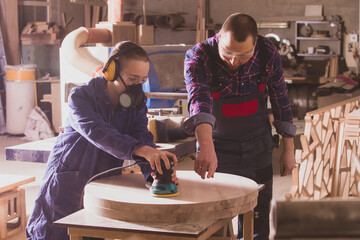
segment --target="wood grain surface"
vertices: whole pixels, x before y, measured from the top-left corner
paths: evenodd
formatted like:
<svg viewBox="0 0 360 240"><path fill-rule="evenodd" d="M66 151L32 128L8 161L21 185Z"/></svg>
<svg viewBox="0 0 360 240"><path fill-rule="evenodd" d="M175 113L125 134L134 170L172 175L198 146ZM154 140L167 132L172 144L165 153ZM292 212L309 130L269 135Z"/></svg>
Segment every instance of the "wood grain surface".
<svg viewBox="0 0 360 240"><path fill-rule="evenodd" d="M1 174L0 177L0 193L2 193L16 188L22 185L35 181L35 177L18 175L7 175Z"/></svg>
<svg viewBox="0 0 360 240"><path fill-rule="evenodd" d="M251 210L257 205L258 185L250 179L234 175L220 173L216 173L214 178L202 180L194 171L177 171L177 175L179 179L179 196L168 198L162 198L154 197L145 186L144 178L142 174L133 174L121 175L109 177L92 182L85 187L84 204L85 210L101 216L124 221L137 222L176 223L191 223L214 220L233 217L239 214L247 212Z"/></svg>

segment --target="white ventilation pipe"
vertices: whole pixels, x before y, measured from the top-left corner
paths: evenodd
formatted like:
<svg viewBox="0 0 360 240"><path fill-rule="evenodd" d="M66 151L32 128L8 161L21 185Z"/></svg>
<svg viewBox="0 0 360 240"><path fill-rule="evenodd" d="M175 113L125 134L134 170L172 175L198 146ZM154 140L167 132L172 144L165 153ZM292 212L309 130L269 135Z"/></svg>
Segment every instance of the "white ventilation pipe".
<svg viewBox="0 0 360 240"><path fill-rule="evenodd" d="M82 45L90 43L108 43L111 39L112 35L110 31L106 29L96 28L89 28L81 27L69 33L63 40L61 48L65 58L68 63L78 70L90 76L93 72L96 67L104 63L100 61L93 56L86 47L82 47Z"/></svg>

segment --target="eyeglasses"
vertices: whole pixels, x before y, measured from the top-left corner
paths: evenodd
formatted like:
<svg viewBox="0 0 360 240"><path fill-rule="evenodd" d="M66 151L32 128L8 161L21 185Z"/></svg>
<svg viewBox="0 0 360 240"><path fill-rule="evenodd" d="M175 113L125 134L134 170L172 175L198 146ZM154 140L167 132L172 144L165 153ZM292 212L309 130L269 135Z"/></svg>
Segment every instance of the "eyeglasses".
<svg viewBox="0 0 360 240"><path fill-rule="evenodd" d="M128 75L125 73L121 74L124 76L128 83L129 81L130 85L133 85L142 84L146 82L148 78L147 76L145 77L140 77L136 75Z"/></svg>
<svg viewBox="0 0 360 240"><path fill-rule="evenodd" d="M244 53L239 53L226 49L220 41L219 46L219 50L220 54L224 56L225 58L232 59L234 58L239 59L246 59L252 57L254 53L255 48L255 44L252 49L252 50L249 51Z"/></svg>

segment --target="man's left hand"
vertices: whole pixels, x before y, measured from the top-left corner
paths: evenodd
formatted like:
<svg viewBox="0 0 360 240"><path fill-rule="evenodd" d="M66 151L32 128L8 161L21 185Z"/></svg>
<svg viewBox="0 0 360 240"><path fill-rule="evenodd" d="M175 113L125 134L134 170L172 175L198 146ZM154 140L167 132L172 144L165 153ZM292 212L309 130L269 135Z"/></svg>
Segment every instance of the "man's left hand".
<svg viewBox="0 0 360 240"><path fill-rule="evenodd" d="M291 173L292 170L295 166L294 146L294 143L293 138L283 138L283 151L280 158L280 172L281 176L286 176Z"/></svg>

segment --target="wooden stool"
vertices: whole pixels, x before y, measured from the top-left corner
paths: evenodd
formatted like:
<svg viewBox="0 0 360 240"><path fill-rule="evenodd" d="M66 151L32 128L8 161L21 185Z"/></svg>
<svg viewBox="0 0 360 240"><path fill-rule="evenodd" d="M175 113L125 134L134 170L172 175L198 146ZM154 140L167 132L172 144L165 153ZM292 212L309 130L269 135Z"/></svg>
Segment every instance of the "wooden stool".
<svg viewBox="0 0 360 240"><path fill-rule="evenodd" d="M30 177L6 175L1 175L0 178L0 239L2 240L7 238L15 234L25 230L26 224L26 217L25 194L25 190L19 187L18 186L34 181L36 177Z"/></svg>

